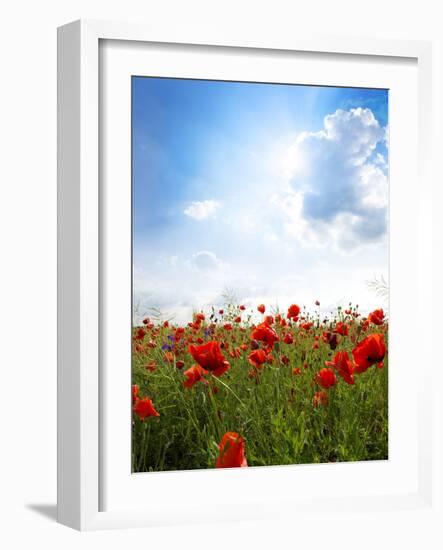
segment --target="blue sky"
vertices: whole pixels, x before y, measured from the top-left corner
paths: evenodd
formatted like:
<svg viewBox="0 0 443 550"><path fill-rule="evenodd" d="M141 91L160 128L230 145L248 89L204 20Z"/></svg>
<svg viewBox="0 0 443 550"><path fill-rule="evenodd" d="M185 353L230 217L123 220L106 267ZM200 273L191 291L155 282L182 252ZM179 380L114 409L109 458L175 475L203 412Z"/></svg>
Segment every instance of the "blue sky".
<svg viewBox="0 0 443 550"><path fill-rule="evenodd" d="M225 288L233 290L241 301L253 306L258 301L283 307L295 301L309 307L319 298L326 309L351 301L367 309L378 304L364 282L376 275L387 275L387 205L388 189L387 154L388 91L378 90L132 77L134 302L142 315L151 306L160 307L164 313L180 322L187 321L193 310L220 304Z"/></svg>

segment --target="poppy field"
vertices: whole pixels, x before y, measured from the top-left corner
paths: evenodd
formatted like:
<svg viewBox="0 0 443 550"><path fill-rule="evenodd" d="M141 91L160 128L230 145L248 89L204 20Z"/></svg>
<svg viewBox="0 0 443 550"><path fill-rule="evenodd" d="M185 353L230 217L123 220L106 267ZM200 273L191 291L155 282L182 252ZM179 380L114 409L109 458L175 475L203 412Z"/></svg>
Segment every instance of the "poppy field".
<svg viewBox="0 0 443 550"><path fill-rule="evenodd" d="M293 304L285 311L271 310L264 303L251 307L231 303L220 309L196 312L185 326L145 318L139 326L134 326L132 336L132 471L139 472L377 460L388 459L388 322L382 309L377 309L366 316L361 315L357 306L349 305L348 309L338 308L333 314L325 315L316 301L311 311Z"/></svg>

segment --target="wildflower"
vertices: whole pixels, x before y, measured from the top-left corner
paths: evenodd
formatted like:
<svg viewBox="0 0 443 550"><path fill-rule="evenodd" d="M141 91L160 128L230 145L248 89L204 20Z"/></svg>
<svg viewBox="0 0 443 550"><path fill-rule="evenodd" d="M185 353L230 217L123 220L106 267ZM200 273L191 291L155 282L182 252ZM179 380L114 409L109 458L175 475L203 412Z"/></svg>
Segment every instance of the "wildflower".
<svg viewBox="0 0 443 550"><path fill-rule="evenodd" d="M248 360L250 364L257 368L261 366L267 361L268 357L266 352L262 349L258 349L251 352L248 357Z"/></svg>
<svg viewBox="0 0 443 550"><path fill-rule="evenodd" d="M232 432L226 432L224 435L219 445L219 454L216 463L216 468L248 467L245 453L245 443L243 438L238 433Z"/></svg>
<svg viewBox="0 0 443 550"><path fill-rule="evenodd" d="M368 315L368 321L371 322L376 325L382 325L384 322L384 313L383 309L376 309Z"/></svg>
<svg viewBox="0 0 443 550"><path fill-rule="evenodd" d="M296 321L297 321L298 317L300 313L300 308L298 305L294 304L293 304L288 308L287 317L288 319L292 319Z"/></svg>
<svg viewBox="0 0 443 550"><path fill-rule="evenodd" d="M345 323L341 322L336 323L335 332L343 336L347 336L348 334L348 327Z"/></svg>
<svg viewBox="0 0 443 550"><path fill-rule="evenodd" d="M252 331L251 336L251 340L258 340L265 343L269 348L273 347L275 342L279 340L279 337L275 330L272 327L265 323L261 323Z"/></svg>
<svg viewBox="0 0 443 550"><path fill-rule="evenodd" d="M379 334L372 334L368 336L357 345L352 352L355 364L354 371L358 373L364 372L373 364L382 362L386 353L386 346L383 335Z"/></svg>
<svg viewBox="0 0 443 550"><path fill-rule="evenodd" d="M328 404L328 395L325 391L321 390L315 393L313 399L313 404L315 407L324 406Z"/></svg>
<svg viewBox="0 0 443 550"><path fill-rule="evenodd" d="M184 387L189 388L193 387L193 385L200 381L203 381L206 374L209 372L203 368L199 365L194 365L184 372L184 376L186 377L186 381L183 383Z"/></svg>
<svg viewBox="0 0 443 550"><path fill-rule="evenodd" d="M369 326L369 324L370 324L368 319L367 319L363 321L361 325L362 332L366 332Z"/></svg>
<svg viewBox="0 0 443 550"><path fill-rule="evenodd" d="M158 417L160 415L153 406L153 401L149 398L144 398L142 399L137 399L134 405L133 409L135 414L143 421L147 417L154 416Z"/></svg>
<svg viewBox="0 0 443 550"><path fill-rule="evenodd" d="M283 339L284 343L289 344L287 345L293 344L294 340L294 339L291 333L287 333Z"/></svg>
<svg viewBox="0 0 443 550"><path fill-rule="evenodd" d="M213 375L220 376L228 370L230 366L228 361L226 361L221 351L219 342L215 341L209 341L208 343L198 346L190 345L188 349L190 353L200 366L212 372Z"/></svg>
<svg viewBox="0 0 443 550"><path fill-rule="evenodd" d="M338 351L334 357L333 361L325 361L326 366L334 367L337 372L343 379L347 384L354 385L354 379L353 374L354 370L354 366L350 359L346 351Z"/></svg>
<svg viewBox="0 0 443 550"><path fill-rule="evenodd" d="M301 369L302 368L296 367L292 369L292 374L295 375L301 375L302 372Z"/></svg>
<svg viewBox="0 0 443 550"><path fill-rule="evenodd" d="M250 345L251 349L259 349L259 343L255 340L252 339Z"/></svg>
<svg viewBox="0 0 443 550"><path fill-rule="evenodd" d="M261 304L257 306L257 310L262 314L266 313L265 312L265 308L266 309L264 304Z"/></svg>
<svg viewBox="0 0 443 550"><path fill-rule="evenodd" d="M185 362L181 360L177 360L175 364L176 368L181 369L184 367L185 363Z"/></svg>
<svg viewBox="0 0 443 550"><path fill-rule="evenodd" d="M325 389L327 389L335 385L337 380L335 375L333 371L329 368L323 368L317 373L316 378L316 380L319 385Z"/></svg>
<svg viewBox="0 0 443 550"><path fill-rule="evenodd" d="M135 403L138 398L139 394L139 386L135 384L135 385L132 386L132 400L133 404Z"/></svg>
<svg viewBox="0 0 443 550"><path fill-rule="evenodd" d="M137 331L135 337L135 339L139 340L143 340L146 334L146 330L144 328L140 327Z"/></svg>
<svg viewBox="0 0 443 550"><path fill-rule="evenodd" d="M339 342L339 338L337 334L327 331L323 333L322 337L323 341L324 341L329 344L329 345L332 350L335 350Z"/></svg>
<svg viewBox="0 0 443 550"><path fill-rule="evenodd" d="M184 334L185 330L184 327L178 327L175 329L174 338L176 342L180 341L180 340Z"/></svg>
<svg viewBox="0 0 443 550"><path fill-rule="evenodd" d="M241 311L245 311L246 307L244 305L240 305L239 308Z"/></svg>

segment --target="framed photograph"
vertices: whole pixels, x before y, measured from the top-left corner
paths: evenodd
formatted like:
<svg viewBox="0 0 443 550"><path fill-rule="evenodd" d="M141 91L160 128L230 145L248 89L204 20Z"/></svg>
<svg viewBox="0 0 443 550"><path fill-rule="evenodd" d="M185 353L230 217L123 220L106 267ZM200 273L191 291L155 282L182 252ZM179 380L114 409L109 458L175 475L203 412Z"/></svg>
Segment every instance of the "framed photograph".
<svg viewBox="0 0 443 550"><path fill-rule="evenodd" d="M431 403L426 390L431 380L432 348L420 351L420 373L410 339L427 338L420 320L432 295L429 284L431 259L430 96L431 50L429 43L303 36L274 38L189 36L120 23L80 21L58 29L58 183L59 330L58 382L58 520L78 530L283 517L340 508L343 514L357 505L363 510L432 509Z"/></svg>

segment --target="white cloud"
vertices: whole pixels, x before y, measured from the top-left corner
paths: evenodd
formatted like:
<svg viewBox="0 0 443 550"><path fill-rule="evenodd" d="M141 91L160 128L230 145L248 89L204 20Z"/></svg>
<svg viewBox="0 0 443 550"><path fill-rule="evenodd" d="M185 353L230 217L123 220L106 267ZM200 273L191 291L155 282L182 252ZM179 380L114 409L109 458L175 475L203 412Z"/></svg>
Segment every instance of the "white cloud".
<svg viewBox="0 0 443 550"><path fill-rule="evenodd" d="M207 251L200 251L193 255L191 260L191 264L199 270L203 271L212 270L221 267L222 263L213 252Z"/></svg>
<svg viewBox="0 0 443 550"><path fill-rule="evenodd" d="M335 246L341 249L349 250L382 239L386 232L386 220L388 196L388 180L385 172L386 158L375 149L379 143L385 143L386 129L381 127L370 109L357 108L347 111L339 110L325 117L323 129L317 132L302 132L297 138L295 144L291 146L291 153L297 159L290 177L290 189L286 192L272 196L272 203L280 207L285 215L284 224L287 233L306 246Z"/></svg>
<svg viewBox="0 0 443 550"><path fill-rule="evenodd" d="M195 201L191 202L189 206L183 210L184 214L194 219L199 221L207 219L213 216L218 208L221 206L219 202L214 200L206 200L202 201Z"/></svg>

